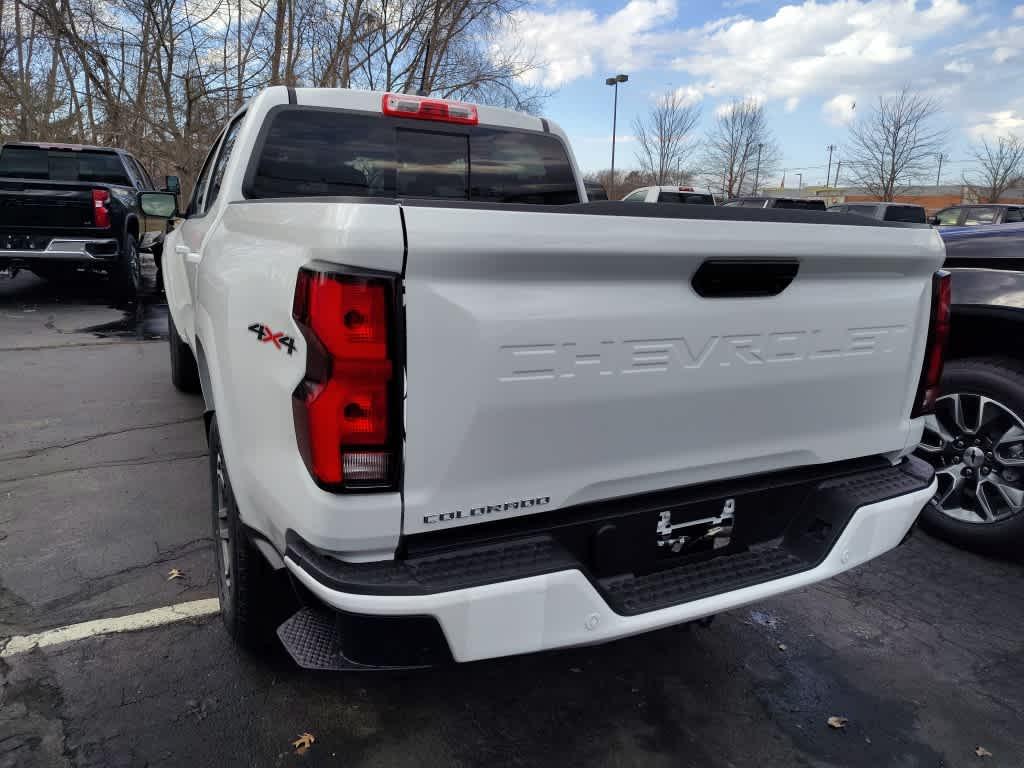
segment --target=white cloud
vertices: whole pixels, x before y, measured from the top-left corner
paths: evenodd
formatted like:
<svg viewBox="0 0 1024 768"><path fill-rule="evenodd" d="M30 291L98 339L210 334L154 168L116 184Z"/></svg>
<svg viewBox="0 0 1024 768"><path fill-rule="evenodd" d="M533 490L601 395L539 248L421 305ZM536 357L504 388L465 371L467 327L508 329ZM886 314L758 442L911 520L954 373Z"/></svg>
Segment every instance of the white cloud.
<svg viewBox="0 0 1024 768"><path fill-rule="evenodd" d="M700 102L704 97L704 92L698 87L691 85L687 85L675 88L675 93L683 105L688 105Z"/></svg>
<svg viewBox="0 0 1024 768"><path fill-rule="evenodd" d="M825 102L823 106L823 111L828 122L834 125L840 126L851 122L856 115L855 109L856 103L856 96L846 93L842 93Z"/></svg>
<svg viewBox="0 0 1024 768"><path fill-rule="evenodd" d="M1018 19L1024 19L1024 5L1019 5L1014 8L1013 13L1013 18Z"/></svg>
<svg viewBox="0 0 1024 768"><path fill-rule="evenodd" d="M564 10L548 13L536 10L522 10L512 13L496 46L503 48L510 46L520 47L542 63L542 67L527 74L524 79L531 84L555 88L582 77L592 76L599 66L604 70L635 70L652 64L654 48L652 37L654 30L674 18L676 10L676 0L630 0L620 10L601 19L591 10Z"/></svg>
<svg viewBox="0 0 1024 768"><path fill-rule="evenodd" d="M1011 109L985 114L968 129L969 134L973 139L988 138L994 138L1011 134L1019 134L1024 135L1024 112Z"/></svg>
<svg viewBox="0 0 1024 768"><path fill-rule="evenodd" d="M681 47L689 52L673 61L675 67L692 75L707 88L723 94L763 93L768 99L788 99L833 89L836 84L876 87L881 79L893 84L910 78L909 66L917 61L914 47L946 31L969 16L967 7L959 0L935 0L927 5L906 0L843 0L826 4L808 0L799 5L785 5L768 19L735 18L686 32Z"/></svg>
<svg viewBox="0 0 1024 768"><path fill-rule="evenodd" d="M790 96L792 97L787 98L785 104L785 109L787 112L791 112L795 111L798 106L800 101L799 97L795 96Z"/></svg>
<svg viewBox="0 0 1024 768"><path fill-rule="evenodd" d="M969 74L974 70L974 66L971 62L964 59L957 59L952 61L951 61L944 66L944 70L950 72L960 74Z"/></svg>

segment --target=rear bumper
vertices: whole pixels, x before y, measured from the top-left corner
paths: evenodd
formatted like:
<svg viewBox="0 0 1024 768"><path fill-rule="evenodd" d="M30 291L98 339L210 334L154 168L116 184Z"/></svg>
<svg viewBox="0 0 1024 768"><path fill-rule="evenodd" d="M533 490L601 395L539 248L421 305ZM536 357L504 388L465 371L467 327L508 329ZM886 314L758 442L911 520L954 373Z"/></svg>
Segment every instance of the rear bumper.
<svg viewBox="0 0 1024 768"><path fill-rule="evenodd" d="M294 548L285 555L286 568L326 607L349 615L433 618L454 660L461 662L607 641L705 617L821 581L863 563L897 546L904 538L924 505L935 493L935 480L912 460L907 461L901 479L892 474L896 468L858 474L854 479L821 483L814 488L819 502L855 506L841 515L842 525L817 552L810 552L803 537L781 544L769 558L744 552L669 569L648 576L626 579L599 579L582 563L551 564L565 552L545 552L535 543L532 555L517 554L494 563L496 568L535 569L543 572L442 591L407 589L385 564L378 570L389 574L376 589L367 588L365 579L348 590ZM451 553L421 569L437 584L445 583L460 558L471 561L464 569L480 572L482 562L495 561L494 552L476 550ZM343 659L345 638L334 638L331 645ZM284 632L279 632L297 661L304 663ZM639 610L627 597L638 594ZM619 593L627 581L626 598Z"/></svg>
<svg viewBox="0 0 1024 768"><path fill-rule="evenodd" d="M47 262L104 262L116 258L119 252L119 242L113 238L63 238L55 237L40 248L5 248L0 238L0 260L18 261L29 267L32 263Z"/></svg>

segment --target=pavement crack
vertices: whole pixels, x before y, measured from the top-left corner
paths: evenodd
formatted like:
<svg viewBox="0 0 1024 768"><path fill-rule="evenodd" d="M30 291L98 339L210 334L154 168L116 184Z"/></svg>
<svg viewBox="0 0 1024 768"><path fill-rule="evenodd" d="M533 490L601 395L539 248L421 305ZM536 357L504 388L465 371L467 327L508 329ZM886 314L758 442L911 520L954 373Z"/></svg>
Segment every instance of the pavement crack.
<svg viewBox="0 0 1024 768"><path fill-rule="evenodd" d="M180 419L143 425L133 426L87 436L74 440L33 449L0 455L0 461L4 461L31 458L56 450L61 450L81 445L99 439L126 434L133 432L178 425L201 420L201 414Z"/></svg>
<svg viewBox="0 0 1024 768"><path fill-rule="evenodd" d="M7 478L0 478L0 485L51 477L71 473L96 469L143 466L153 464L200 459L208 457L208 451L200 451L177 454L170 454L158 457L120 460L63 468L47 472L35 473L27 475Z"/></svg>

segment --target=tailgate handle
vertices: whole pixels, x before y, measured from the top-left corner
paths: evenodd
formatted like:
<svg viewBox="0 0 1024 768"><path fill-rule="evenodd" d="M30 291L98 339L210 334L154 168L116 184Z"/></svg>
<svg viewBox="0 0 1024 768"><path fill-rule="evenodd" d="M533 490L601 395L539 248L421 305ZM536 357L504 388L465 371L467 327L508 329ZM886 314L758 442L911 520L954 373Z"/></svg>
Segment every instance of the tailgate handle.
<svg viewBox="0 0 1024 768"><path fill-rule="evenodd" d="M692 278L692 287L699 296L706 298L737 298L766 297L779 295L794 280L799 268L798 260L708 259L698 269Z"/></svg>

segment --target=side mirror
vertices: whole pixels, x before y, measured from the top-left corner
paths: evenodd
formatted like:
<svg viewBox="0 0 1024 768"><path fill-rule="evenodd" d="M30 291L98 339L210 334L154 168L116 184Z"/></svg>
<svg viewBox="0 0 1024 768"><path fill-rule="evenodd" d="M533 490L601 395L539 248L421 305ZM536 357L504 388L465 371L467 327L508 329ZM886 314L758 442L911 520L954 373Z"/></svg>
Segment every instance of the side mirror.
<svg viewBox="0 0 1024 768"><path fill-rule="evenodd" d="M177 202L176 195L169 192L141 192L138 199L140 208L145 215L160 218L169 219L174 217L177 212Z"/></svg>
<svg viewBox="0 0 1024 768"><path fill-rule="evenodd" d="M169 176L171 175L165 177L165 191L177 195L180 193L180 180L178 176Z"/></svg>
<svg viewBox="0 0 1024 768"><path fill-rule="evenodd" d="M936 216L934 216L929 219L929 224L933 226L938 226L940 222L939 218Z"/></svg>

